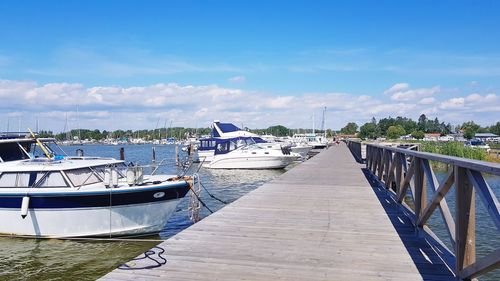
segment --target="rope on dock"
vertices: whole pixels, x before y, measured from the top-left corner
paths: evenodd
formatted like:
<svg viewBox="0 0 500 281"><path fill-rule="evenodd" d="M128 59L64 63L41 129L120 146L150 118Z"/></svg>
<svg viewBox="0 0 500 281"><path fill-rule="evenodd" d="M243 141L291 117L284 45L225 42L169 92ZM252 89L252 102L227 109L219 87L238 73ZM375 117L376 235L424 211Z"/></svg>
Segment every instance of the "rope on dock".
<svg viewBox="0 0 500 281"><path fill-rule="evenodd" d="M167 260L161 255L165 253L165 249L159 246L156 246L143 253L144 256L139 257L135 258L128 262L124 264L119 265L116 269L125 270L139 270L156 268L166 264ZM136 264L137 265L136 261L146 260L147 259L155 262L151 265L137 267ZM159 259L156 259L152 256L156 254L158 258ZM155 249L159 250L158 254Z"/></svg>

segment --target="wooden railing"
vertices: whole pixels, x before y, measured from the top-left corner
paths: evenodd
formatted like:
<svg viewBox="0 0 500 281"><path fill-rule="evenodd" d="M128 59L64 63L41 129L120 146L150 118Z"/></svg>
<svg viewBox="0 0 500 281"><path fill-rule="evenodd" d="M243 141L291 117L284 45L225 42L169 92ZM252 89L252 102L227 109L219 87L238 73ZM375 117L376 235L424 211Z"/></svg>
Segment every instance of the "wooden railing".
<svg viewBox="0 0 500 281"><path fill-rule="evenodd" d="M475 193L478 194L488 213L497 229L497 233L500 233L500 208L498 199L484 178L484 173L500 176L500 164L486 162L422 152L399 148L371 144L367 144L366 151L366 166L392 194L395 199L410 215L414 225L418 230L430 235L444 245L427 225L428 220L438 208L444 221L444 226L449 237L452 250L447 249L454 255L454 260L448 265L459 279L468 280L479 276L500 267L500 248L481 258L476 257L475 241L476 231L476 210ZM430 161L435 161L447 164L449 169L443 181L439 182L434 173ZM445 196L453 187L455 191L455 220L453 217L446 201ZM349 144L350 148L356 150L352 154L357 154L359 149L357 144ZM409 200L408 205L405 201L405 196ZM428 195L427 185L431 191ZM408 190L412 192L407 196Z"/></svg>
<svg viewBox="0 0 500 281"><path fill-rule="evenodd" d="M363 163L365 159L362 154L362 148L363 144L360 141L350 140L349 139L345 141L348 147L355 158L357 162Z"/></svg>

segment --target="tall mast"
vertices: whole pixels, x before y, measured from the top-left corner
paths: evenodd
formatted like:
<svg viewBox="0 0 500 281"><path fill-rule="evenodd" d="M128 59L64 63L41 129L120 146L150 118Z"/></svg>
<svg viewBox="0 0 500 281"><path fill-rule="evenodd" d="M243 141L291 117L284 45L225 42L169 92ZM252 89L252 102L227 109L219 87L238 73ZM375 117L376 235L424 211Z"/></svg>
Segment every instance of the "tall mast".
<svg viewBox="0 0 500 281"><path fill-rule="evenodd" d="M76 115L77 119L78 133L78 139L80 143L81 141L81 133L79 121L79 107L77 103L76 108Z"/></svg>
<svg viewBox="0 0 500 281"><path fill-rule="evenodd" d="M325 105L323 112L322 120L321 129L322 130L325 137L326 137L325 122L325 117L326 107Z"/></svg>
<svg viewBox="0 0 500 281"><path fill-rule="evenodd" d="M312 133L315 134L315 114L313 111L312 120L312 128L313 126L312 130Z"/></svg>

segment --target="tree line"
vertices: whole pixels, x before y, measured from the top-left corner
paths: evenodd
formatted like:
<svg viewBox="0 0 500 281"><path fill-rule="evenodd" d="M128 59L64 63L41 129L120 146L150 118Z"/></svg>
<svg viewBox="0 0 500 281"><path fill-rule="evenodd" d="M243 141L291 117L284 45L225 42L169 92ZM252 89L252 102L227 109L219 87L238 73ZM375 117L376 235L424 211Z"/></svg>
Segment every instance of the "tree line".
<svg viewBox="0 0 500 281"><path fill-rule="evenodd" d="M196 135L209 135L211 131L211 128L194 128L175 127L171 128L162 128L151 130L115 130L115 131L83 129L74 129L70 131L53 134L53 131L43 130L38 132L38 137L53 137L59 140L79 140L92 139L98 141L109 138L118 139L141 138L145 140L153 140L164 139L168 137L173 137L177 139L182 139ZM291 129L281 125L274 125L276 126L271 126L266 129L254 129L244 128L244 130L261 135L267 134L271 134L278 137L285 136L290 136L296 133L311 133L313 129ZM327 136L332 136L333 132L331 129L326 130ZM315 132L322 135L325 132L317 129Z"/></svg>
<svg viewBox="0 0 500 281"><path fill-rule="evenodd" d="M358 135L358 137L365 139L375 139L379 137L385 137L391 139L395 139L405 135L410 135L417 139L423 139L426 133L438 133L441 135L446 135L452 133L462 132L465 138L470 139L474 138L476 133L492 133L500 135L500 121L495 124L487 127L482 127L473 121L464 122L464 124L453 126L449 123L440 122L438 118L430 119L423 113L417 121L404 117L399 116L395 118L390 117L380 119L378 122L375 118L359 127L356 123L350 122L340 130L340 134Z"/></svg>

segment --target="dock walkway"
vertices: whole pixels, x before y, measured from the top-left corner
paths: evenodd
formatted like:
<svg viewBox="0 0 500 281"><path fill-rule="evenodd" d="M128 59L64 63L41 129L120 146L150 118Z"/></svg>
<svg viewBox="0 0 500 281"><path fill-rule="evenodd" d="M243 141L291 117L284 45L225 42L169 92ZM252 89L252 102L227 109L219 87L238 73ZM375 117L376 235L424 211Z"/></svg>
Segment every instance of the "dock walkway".
<svg viewBox="0 0 500 281"><path fill-rule="evenodd" d="M253 191L196 224L181 232L159 245L166 250L167 263L160 267L144 270L114 270L100 280L407 280L455 280L452 274L428 244L416 235L413 226L383 189L376 186L362 164L357 163L345 145L332 147ZM130 266L142 266L152 262L146 259Z"/></svg>

